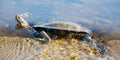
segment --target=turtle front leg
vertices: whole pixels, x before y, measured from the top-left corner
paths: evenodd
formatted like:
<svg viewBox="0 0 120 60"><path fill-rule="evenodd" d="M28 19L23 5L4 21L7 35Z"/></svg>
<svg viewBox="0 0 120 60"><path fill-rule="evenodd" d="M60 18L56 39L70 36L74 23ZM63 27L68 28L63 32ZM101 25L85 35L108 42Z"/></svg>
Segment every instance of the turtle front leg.
<svg viewBox="0 0 120 60"><path fill-rule="evenodd" d="M32 28L33 29L28 29L29 33L30 31L33 38L39 38L41 40L46 40L46 42L51 42L51 39L45 31L41 31L39 32L35 30Z"/></svg>
<svg viewBox="0 0 120 60"><path fill-rule="evenodd" d="M48 41L46 42L51 42L51 39L45 31L41 31L40 33L43 38L46 38L44 39Z"/></svg>

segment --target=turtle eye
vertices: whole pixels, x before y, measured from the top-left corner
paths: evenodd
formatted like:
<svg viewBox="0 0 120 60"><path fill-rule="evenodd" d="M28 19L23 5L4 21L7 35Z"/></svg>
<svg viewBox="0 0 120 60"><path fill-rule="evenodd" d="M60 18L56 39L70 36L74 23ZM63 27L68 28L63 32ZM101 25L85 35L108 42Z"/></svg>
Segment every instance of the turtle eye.
<svg viewBox="0 0 120 60"><path fill-rule="evenodd" d="M20 19L19 15L18 17L17 15L17 19Z"/></svg>

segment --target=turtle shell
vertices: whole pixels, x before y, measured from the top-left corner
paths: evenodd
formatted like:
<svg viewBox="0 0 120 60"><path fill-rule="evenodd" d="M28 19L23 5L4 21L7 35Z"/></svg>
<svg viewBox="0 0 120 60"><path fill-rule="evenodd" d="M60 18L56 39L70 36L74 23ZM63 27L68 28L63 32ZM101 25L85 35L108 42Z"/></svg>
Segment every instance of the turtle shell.
<svg viewBox="0 0 120 60"><path fill-rule="evenodd" d="M55 37L56 35L58 39L59 38L69 36L76 38L80 38L85 35L88 34L92 33L91 32L90 30L80 25L73 23L57 22L59 23L55 22L57 23L52 23L41 25L36 25L33 27L36 31L41 32L39 31L44 31L51 37Z"/></svg>

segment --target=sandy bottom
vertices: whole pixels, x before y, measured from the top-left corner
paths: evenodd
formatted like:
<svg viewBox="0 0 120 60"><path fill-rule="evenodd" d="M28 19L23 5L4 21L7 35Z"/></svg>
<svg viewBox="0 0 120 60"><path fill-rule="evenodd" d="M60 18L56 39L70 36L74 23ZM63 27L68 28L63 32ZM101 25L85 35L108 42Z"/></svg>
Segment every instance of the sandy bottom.
<svg viewBox="0 0 120 60"><path fill-rule="evenodd" d="M17 37L0 37L0 60L23 60L27 58L27 57L31 57L37 55L41 50L42 46L40 46L39 42L37 42L33 40L23 38Z"/></svg>
<svg viewBox="0 0 120 60"><path fill-rule="evenodd" d="M115 58L118 58L116 59L120 60L120 40L112 40L108 42L110 44L112 52L113 52Z"/></svg>
<svg viewBox="0 0 120 60"><path fill-rule="evenodd" d="M84 46L87 45L82 42L74 39L68 40L63 39L53 40L51 43L43 44L38 40L33 39L29 38L14 37L10 37L2 36L4 37L0 37L0 60L114 60L114 58L110 57L109 58L107 57L102 58L89 53L87 51L84 47ZM115 53L119 54L117 55L120 56L119 52L120 53L119 49L120 49L119 45L117 45L117 47L113 44L119 44L120 42L120 41L110 41L110 45L111 44L113 49L117 51Z"/></svg>
<svg viewBox="0 0 120 60"><path fill-rule="evenodd" d="M52 42L45 44L41 43L40 41L35 39L29 38L27 37L29 36L27 32L26 34L24 30L20 31L22 30L20 30L12 32L13 31L0 31L0 60L120 60L120 45L119 47L120 41L120 32L119 34L120 29L118 30L116 32L116 30L110 33L104 38L109 40L108 43L109 43L111 47L110 50L111 48L111 53L112 57L105 56L107 57L102 58L99 56L97 56L87 51L85 46L87 46L86 44L79 40L71 39L62 39L52 40ZM1 33L5 32L4 33L4 34ZM5 30L7 30L6 28Z"/></svg>

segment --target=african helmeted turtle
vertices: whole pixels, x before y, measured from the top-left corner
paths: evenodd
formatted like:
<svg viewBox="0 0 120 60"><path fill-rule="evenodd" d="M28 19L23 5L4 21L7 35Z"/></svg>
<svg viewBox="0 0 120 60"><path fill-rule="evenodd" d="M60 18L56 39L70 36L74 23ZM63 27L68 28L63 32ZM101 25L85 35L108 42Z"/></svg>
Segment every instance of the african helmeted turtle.
<svg viewBox="0 0 120 60"><path fill-rule="evenodd" d="M83 40L87 42L88 44L89 45L95 48L95 49L99 49L99 51L105 51L109 49L105 48L107 49L104 49L100 48L98 43L97 43L95 39L91 39L91 31L88 29L80 25L74 23L62 22L58 22L45 24L39 25L32 25L28 23L24 20L24 18L23 14L19 14L21 15L16 15L16 17L15 17L17 22L16 29L22 28L26 28L34 38L45 38L43 39L47 42L51 41L51 38L61 38L65 37L70 36L73 38L75 38ZM104 48L104 46L102 47Z"/></svg>
<svg viewBox="0 0 120 60"><path fill-rule="evenodd" d="M43 38L48 41L51 41L51 38L55 38L53 37L59 38L68 36L72 36L74 38L80 38L80 39L84 37L84 38L89 39L91 39L91 35L90 37L91 31L90 30L80 25L73 23L63 22L59 22L51 23L40 25L34 25L32 26L24 20L24 16L23 18L22 14L18 15L16 15L16 18L15 16L17 22L19 23L16 25L17 30L19 28L24 28L22 27L27 28L28 32L29 30L31 34L36 38L41 38L39 37Z"/></svg>

